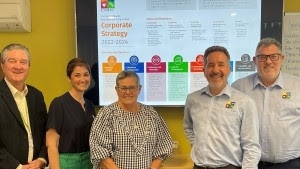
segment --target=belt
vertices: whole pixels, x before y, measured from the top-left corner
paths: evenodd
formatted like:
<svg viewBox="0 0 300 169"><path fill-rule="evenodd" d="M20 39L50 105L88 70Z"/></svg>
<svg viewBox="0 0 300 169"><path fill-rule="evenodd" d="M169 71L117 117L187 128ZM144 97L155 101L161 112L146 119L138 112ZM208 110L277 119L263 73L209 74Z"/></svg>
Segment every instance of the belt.
<svg viewBox="0 0 300 169"><path fill-rule="evenodd" d="M241 169L241 167L238 167L233 165L229 165L222 167L215 167L217 168L212 167L200 166L198 166L194 164L194 169Z"/></svg>
<svg viewBox="0 0 300 169"><path fill-rule="evenodd" d="M286 164L287 163L294 162L296 160L300 160L300 157L297 158L293 159L292 159L288 161L281 163L276 163L268 162L260 161L259 164L261 166L269 167L275 165Z"/></svg>
<svg viewBox="0 0 300 169"><path fill-rule="evenodd" d="M260 165L268 167L271 166L278 164L280 163L276 163L268 162L260 161L259 164Z"/></svg>

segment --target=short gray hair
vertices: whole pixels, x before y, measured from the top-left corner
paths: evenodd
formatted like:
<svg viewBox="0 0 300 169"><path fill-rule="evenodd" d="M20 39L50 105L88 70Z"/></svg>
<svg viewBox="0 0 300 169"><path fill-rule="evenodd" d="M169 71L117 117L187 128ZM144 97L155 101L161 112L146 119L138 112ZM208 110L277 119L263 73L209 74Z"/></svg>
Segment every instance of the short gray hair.
<svg viewBox="0 0 300 169"><path fill-rule="evenodd" d="M140 85L140 79L136 72L128 70L124 70L122 71L117 75L116 80L116 85L119 85L119 81L127 77L134 77L136 80L138 85Z"/></svg>
<svg viewBox="0 0 300 169"><path fill-rule="evenodd" d="M12 50L17 49L25 51L27 55L28 61L29 66L30 64L30 53L29 49L25 46L21 44L13 43L11 44L10 44L3 48L3 51L2 49L0 56L1 54L1 61L2 65L4 63L7 56L7 52Z"/></svg>
<svg viewBox="0 0 300 169"><path fill-rule="evenodd" d="M273 38L268 37L266 38L261 39L257 45L256 49L256 53L258 51L260 47L265 46L267 47L271 45L275 45L281 53L282 51L282 46L280 42Z"/></svg>
<svg viewBox="0 0 300 169"><path fill-rule="evenodd" d="M221 46L212 46L210 47L205 50L204 57L204 63L206 66L207 62L207 58L210 53L215 52L223 52L227 57L229 63L230 61L230 56L228 51L225 47Z"/></svg>

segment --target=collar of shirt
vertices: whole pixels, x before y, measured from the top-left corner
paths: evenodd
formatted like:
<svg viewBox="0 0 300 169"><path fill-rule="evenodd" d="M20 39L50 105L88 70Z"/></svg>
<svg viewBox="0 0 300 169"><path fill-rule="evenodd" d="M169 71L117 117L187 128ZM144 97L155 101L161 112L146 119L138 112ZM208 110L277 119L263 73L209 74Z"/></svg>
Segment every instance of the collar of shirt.
<svg viewBox="0 0 300 169"><path fill-rule="evenodd" d="M22 96L26 96L28 92L28 89L26 84L25 83L25 87L23 91L20 91L15 88L5 77L4 79L8 86L11 92L14 97L20 96L24 95Z"/></svg>
<svg viewBox="0 0 300 169"><path fill-rule="evenodd" d="M270 87L274 87L277 86L281 88L283 88L284 81L283 80L283 76L281 72L280 73L277 79L276 80ZM261 81L258 76L258 72L255 77L254 75L253 88L253 89L259 86L259 85L265 88L266 88Z"/></svg>
<svg viewBox="0 0 300 169"><path fill-rule="evenodd" d="M229 85L227 84L225 88L217 95L215 96L219 96L226 95L230 97L231 97L231 91ZM202 89L201 95L206 94L212 97L213 97L213 96L210 91L209 85L205 87L203 91Z"/></svg>

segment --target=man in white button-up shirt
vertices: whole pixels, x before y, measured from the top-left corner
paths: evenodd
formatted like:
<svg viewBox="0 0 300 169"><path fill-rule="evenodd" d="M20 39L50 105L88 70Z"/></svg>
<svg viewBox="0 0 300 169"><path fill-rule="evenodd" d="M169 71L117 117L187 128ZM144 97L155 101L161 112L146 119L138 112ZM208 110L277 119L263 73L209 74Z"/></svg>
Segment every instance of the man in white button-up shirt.
<svg viewBox="0 0 300 169"><path fill-rule="evenodd" d="M25 81L29 73L30 63L30 54L28 49L24 46L20 44L10 44L3 49L1 53L1 67L5 76L0 82L0 169L36 169L43 168L47 162L47 154L45 144L45 130L47 118L47 113L43 95L41 92L32 86L26 84Z"/></svg>
<svg viewBox="0 0 300 169"><path fill-rule="evenodd" d="M219 46L213 46L206 49L204 56L204 74L209 84L205 87L188 95L186 101L184 112L184 129L187 137L192 146L191 157L195 164L194 169L214 168L221 169L256 169L261 154L259 142L259 132L258 115L255 103L253 99L228 85L228 78L230 74L230 57L226 48Z"/></svg>
<svg viewBox="0 0 300 169"><path fill-rule="evenodd" d="M257 72L244 78L238 80L232 84L232 86L252 97L256 102L260 120L260 142L262 149L262 156L259 165L259 169L300 169L300 87L300 78L281 72L281 67L285 57L282 53L281 44L276 40L272 38L265 38L260 41L257 46L255 55L253 59L257 67Z"/></svg>

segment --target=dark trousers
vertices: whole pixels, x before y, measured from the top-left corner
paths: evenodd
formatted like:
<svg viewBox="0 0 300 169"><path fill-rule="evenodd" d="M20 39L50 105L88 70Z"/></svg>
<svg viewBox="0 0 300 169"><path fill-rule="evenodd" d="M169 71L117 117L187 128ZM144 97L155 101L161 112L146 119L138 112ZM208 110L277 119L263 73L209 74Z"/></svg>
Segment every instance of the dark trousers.
<svg viewBox="0 0 300 169"><path fill-rule="evenodd" d="M300 158L295 158L297 159L293 159L283 163L276 163L264 162L260 161L258 165L258 169L300 169Z"/></svg>
<svg viewBox="0 0 300 169"><path fill-rule="evenodd" d="M241 167L237 167L233 165L229 165L224 167L213 168L209 167L204 167L198 166L194 164L194 165L193 169L241 169Z"/></svg>

